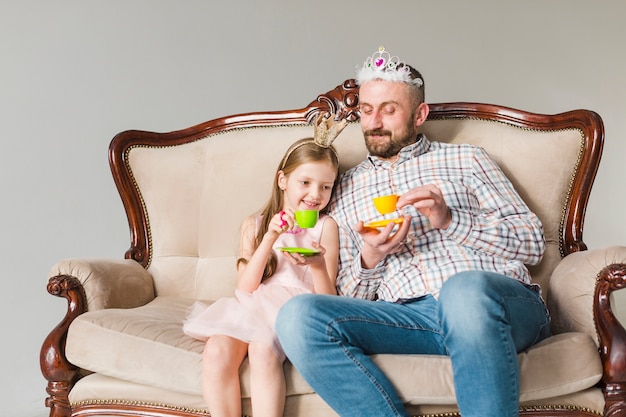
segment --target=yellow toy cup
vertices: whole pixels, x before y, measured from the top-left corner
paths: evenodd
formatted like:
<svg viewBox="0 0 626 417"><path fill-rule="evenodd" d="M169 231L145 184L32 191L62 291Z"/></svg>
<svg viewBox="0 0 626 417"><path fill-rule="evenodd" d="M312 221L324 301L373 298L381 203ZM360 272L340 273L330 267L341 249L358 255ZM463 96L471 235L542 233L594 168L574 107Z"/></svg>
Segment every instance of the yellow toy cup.
<svg viewBox="0 0 626 417"><path fill-rule="evenodd" d="M295 212L295 220L299 227L304 228L313 228L316 224L318 220L319 216L319 212L316 210L299 210Z"/></svg>
<svg viewBox="0 0 626 417"><path fill-rule="evenodd" d="M390 195L381 196L373 198L373 202L376 209L379 213L384 214L388 214L396 211L396 206L399 196L394 194Z"/></svg>

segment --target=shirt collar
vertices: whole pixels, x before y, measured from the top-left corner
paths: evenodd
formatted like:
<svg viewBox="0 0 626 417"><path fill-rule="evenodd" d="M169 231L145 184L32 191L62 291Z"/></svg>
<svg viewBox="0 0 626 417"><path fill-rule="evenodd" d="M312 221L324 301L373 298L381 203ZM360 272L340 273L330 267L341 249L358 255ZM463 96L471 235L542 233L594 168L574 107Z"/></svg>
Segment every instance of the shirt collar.
<svg viewBox="0 0 626 417"><path fill-rule="evenodd" d="M373 167L387 167L393 164L398 165L402 164L408 160L415 158L425 153L429 150L431 142L426 137L424 134L418 134L416 142L402 148L398 154L398 159L393 162L381 159L368 153L368 159Z"/></svg>

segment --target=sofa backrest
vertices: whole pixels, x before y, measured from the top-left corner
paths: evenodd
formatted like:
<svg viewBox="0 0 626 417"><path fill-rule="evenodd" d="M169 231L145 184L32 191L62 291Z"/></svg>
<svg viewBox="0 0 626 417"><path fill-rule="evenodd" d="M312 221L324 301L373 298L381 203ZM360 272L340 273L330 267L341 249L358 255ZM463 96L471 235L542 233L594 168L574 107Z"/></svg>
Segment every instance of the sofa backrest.
<svg viewBox="0 0 626 417"><path fill-rule="evenodd" d="M127 131L115 136L110 147L111 168L128 216L132 242L126 256L143 264L153 276L158 295L174 295L197 299L213 299L232 295L236 281L235 260L241 220L259 210L268 198L279 160L293 141L313 134L309 124L319 112L333 112L351 122L335 143L344 170L361 161L367 155L358 119L358 89L351 79L301 109L275 112L242 114L209 121L180 131L165 133ZM556 115L539 115L500 106L471 103L431 104L430 117L421 129L430 139L454 143L471 143L484 147L506 173L529 206L542 219L547 241L547 252L541 264L530 268L534 280L547 290L547 281L558 260L569 253L586 249L582 239L582 229L586 205L599 162L603 143L603 128L600 116L590 111L578 110Z"/></svg>

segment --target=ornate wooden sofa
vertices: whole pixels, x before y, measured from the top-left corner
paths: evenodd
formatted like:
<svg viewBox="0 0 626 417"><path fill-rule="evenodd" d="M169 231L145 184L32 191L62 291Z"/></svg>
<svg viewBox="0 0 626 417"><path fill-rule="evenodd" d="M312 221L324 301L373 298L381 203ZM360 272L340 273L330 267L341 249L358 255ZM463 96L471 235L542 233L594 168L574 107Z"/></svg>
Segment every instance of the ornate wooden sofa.
<svg viewBox="0 0 626 417"><path fill-rule="evenodd" d="M193 416L208 415L201 396L201 353L203 344L184 335L181 328L187 309L195 299L211 300L232 295L236 278L234 259L240 221L265 202L277 161L291 142L311 134L308 124L320 112L333 112L352 122L336 142L343 169L358 163L366 154L358 122L358 89L351 79L300 109L235 115L209 121L183 130L167 133L125 131L116 136L110 144L110 165L129 220L131 244L123 259L71 259L59 261L51 270L47 288L50 294L67 299L67 313L42 344L40 362L43 375L48 380L46 405L50 408L50 416ZM542 285L553 317L553 336L518 357L522 371L521 416L626 416L626 333L610 309L611 292L624 286L626 247L588 250L582 240L585 209L602 153L604 135L601 117L591 111L577 110L555 115L540 115L495 105L468 103L432 104L429 119L422 129L432 140L475 143L487 149L511 179L522 196L543 221L548 249L541 264L531 268L534 280ZM457 416L449 361L446 357L378 355L375 359L390 375L413 415ZM284 364L289 388L285 416L335 416L289 363ZM244 412L250 411L247 361L241 368Z"/></svg>

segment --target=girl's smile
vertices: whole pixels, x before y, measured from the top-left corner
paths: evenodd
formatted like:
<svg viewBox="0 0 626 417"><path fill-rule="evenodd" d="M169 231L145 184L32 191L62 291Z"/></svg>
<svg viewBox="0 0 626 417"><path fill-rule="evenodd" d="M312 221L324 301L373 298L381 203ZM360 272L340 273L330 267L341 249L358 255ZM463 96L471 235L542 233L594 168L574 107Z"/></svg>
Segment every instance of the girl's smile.
<svg viewBox="0 0 626 417"><path fill-rule="evenodd" d="M311 162L302 164L299 166L287 176L281 171L279 173L279 185L284 191L284 209L299 210L321 210L325 208L330 199L336 175L336 169L328 162Z"/></svg>

